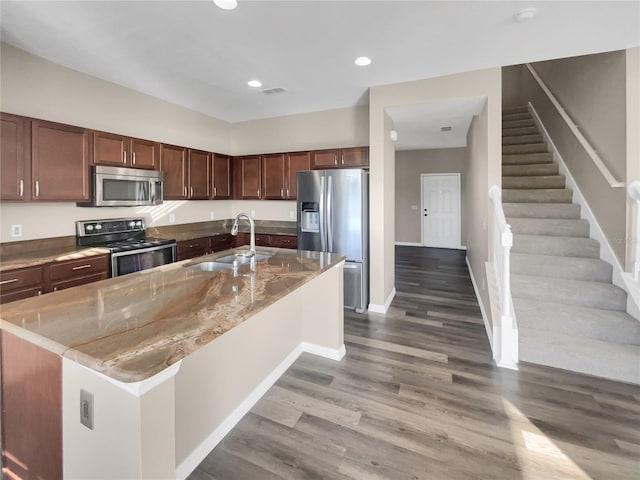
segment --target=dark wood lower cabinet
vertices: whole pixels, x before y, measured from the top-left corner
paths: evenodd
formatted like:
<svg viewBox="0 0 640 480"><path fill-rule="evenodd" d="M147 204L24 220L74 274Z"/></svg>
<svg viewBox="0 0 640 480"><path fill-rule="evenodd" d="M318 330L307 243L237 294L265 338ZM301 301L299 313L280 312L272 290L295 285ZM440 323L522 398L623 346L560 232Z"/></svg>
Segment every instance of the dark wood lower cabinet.
<svg viewBox="0 0 640 480"><path fill-rule="evenodd" d="M226 250L230 249L234 247L234 237L229 234L222 234L220 235L212 236L210 239L211 248L211 252L217 252Z"/></svg>
<svg viewBox="0 0 640 480"><path fill-rule="evenodd" d="M287 248L296 249L297 247L297 236L293 235L258 234L255 235L256 246ZM236 237L235 247L250 245L250 234L246 232L240 232Z"/></svg>
<svg viewBox="0 0 640 480"><path fill-rule="evenodd" d="M1 389L2 407L1 413L3 478L57 480L63 477L62 448L62 364L60 356L45 350L2 330L0 334L1 377L2 381Z"/></svg>
<svg viewBox="0 0 640 480"><path fill-rule="evenodd" d="M190 240L186 240L177 242L177 261L180 261L205 255L210 252L210 241L209 237L203 237Z"/></svg>

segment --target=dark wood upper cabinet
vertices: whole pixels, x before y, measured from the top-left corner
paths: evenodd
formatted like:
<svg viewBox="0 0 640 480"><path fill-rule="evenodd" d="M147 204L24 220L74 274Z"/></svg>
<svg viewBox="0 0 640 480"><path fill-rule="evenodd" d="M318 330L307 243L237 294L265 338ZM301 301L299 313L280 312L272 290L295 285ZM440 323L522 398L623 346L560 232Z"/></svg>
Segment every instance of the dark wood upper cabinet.
<svg viewBox="0 0 640 480"><path fill-rule="evenodd" d="M310 170L311 166L311 152L296 152L287 154L285 182L285 198L289 200L295 200L297 197L297 172L299 171Z"/></svg>
<svg viewBox="0 0 640 480"><path fill-rule="evenodd" d="M369 167L369 147L355 147L353 148L346 148L342 149L341 158L341 166L346 168L357 167Z"/></svg>
<svg viewBox="0 0 640 480"><path fill-rule="evenodd" d="M92 134L92 160L93 164L100 165L154 169L158 168L159 144L151 141L133 138L111 133L94 131Z"/></svg>
<svg viewBox="0 0 640 480"><path fill-rule="evenodd" d="M231 188L232 170L232 161L231 157L225 155L213 154L212 183L213 187L212 196L213 199L230 199L232 194Z"/></svg>
<svg viewBox="0 0 640 480"><path fill-rule="evenodd" d="M263 188L264 190L263 199L284 199L286 194L285 177L285 164L286 154L267 154L262 156L263 158Z"/></svg>
<svg viewBox="0 0 640 480"><path fill-rule="evenodd" d="M89 199L89 132L83 128L37 120L32 120L31 124L32 198L38 201L85 201Z"/></svg>
<svg viewBox="0 0 640 480"><path fill-rule="evenodd" d="M159 169L160 161L159 162L160 151L160 145L156 142L134 138L130 138L130 146L132 166L136 168L151 169Z"/></svg>
<svg viewBox="0 0 640 480"><path fill-rule="evenodd" d="M336 168L339 166L339 162L341 154L341 149L331 149L329 150L325 150L315 151L311 152L311 166L313 169L332 168Z"/></svg>
<svg viewBox="0 0 640 480"><path fill-rule="evenodd" d="M187 149L182 147L173 146L162 144L160 148L160 163L163 174L163 192L165 200L182 200L187 198Z"/></svg>
<svg viewBox="0 0 640 480"><path fill-rule="evenodd" d="M0 129L0 200L30 200L30 183L28 174L30 165L25 154L25 147L28 143L25 138L28 120L23 117L2 113L0 117L1 124Z"/></svg>
<svg viewBox="0 0 640 480"><path fill-rule="evenodd" d="M211 185L210 181L211 175L211 153L189 149L188 174L189 183L188 194L188 199L200 199L205 200L210 198L211 194Z"/></svg>
<svg viewBox="0 0 640 480"><path fill-rule="evenodd" d="M260 199L262 192L262 181L261 168L262 162L261 155L251 155L236 158L236 164L238 168L238 193L237 197L240 199Z"/></svg>

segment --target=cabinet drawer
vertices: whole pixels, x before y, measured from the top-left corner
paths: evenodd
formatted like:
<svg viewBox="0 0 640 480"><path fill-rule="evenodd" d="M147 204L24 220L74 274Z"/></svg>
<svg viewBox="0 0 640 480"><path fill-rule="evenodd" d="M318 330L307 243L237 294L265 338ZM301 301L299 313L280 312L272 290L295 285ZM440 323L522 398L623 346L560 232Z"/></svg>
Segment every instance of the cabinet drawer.
<svg viewBox="0 0 640 480"><path fill-rule="evenodd" d="M42 266L11 270L0 273L0 291L3 295L7 292L22 290L31 287L41 289L43 278Z"/></svg>
<svg viewBox="0 0 640 480"><path fill-rule="evenodd" d="M34 287L16 291L6 292L6 294L4 289L0 295L0 304L1 304L33 297L42 294L42 286L37 286L39 287Z"/></svg>
<svg viewBox="0 0 640 480"><path fill-rule="evenodd" d="M290 248L294 249L297 248L297 236L281 235L271 235L271 246L275 247L286 248Z"/></svg>
<svg viewBox="0 0 640 480"><path fill-rule="evenodd" d="M211 251L216 252L226 250L232 248L234 244L234 238L229 234L221 234L223 235L211 236Z"/></svg>
<svg viewBox="0 0 640 480"><path fill-rule="evenodd" d="M108 255L100 255L98 256L87 257L80 259L60 262L51 264L50 269L50 281L54 282L70 280L76 277L83 277L96 274L108 273Z"/></svg>
<svg viewBox="0 0 640 480"><path fill-rule="evenodd" d="M51 291L57 291L94 282L108 278L107 271L95 274L71 279L70 280L53 283L51 285Z"/></svg>
<svg viewBox="0 0 640 480"><path fill-rule="evenodd" d="M209 249L209 237L201 238L177 242L177 251L178 261L182 260L195 257L204 255L208 253Z"/></svg>

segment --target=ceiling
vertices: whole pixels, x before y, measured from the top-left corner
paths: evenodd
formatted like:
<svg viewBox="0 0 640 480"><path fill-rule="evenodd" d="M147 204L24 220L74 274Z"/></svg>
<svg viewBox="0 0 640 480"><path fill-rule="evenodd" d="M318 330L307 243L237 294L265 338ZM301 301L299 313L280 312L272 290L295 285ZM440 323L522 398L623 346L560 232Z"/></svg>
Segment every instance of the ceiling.
<svg viewBox="0 0 640 480"><path fill-rule="evenodd" d="M425 103L391 107L387 107L386 111L393 120L394 128L398 133L398 139L395 143L395 150L409 150L462 147L467 146L467 135L473 116L480 114L486 102L486 97L465 97L433 101ZM451 127L452 130L442 131L442 127Z"/></svg>
<svg viewBox="0 0 640 480"><path fill-rule="evenodd" d="M210 1L57 1L49 2L1 0L1 41L65 66L230 122L367 104L369 87L504 65L620 49L640 44L640 3L612 1L525 2L519 1L448 1L239 1L238 9L223 12ZM534 6L538 13L532 21L517 24L512 17L522 8ZM374 59L368 67L356 67L352 61L363 54ZM268 96L260 90L282 87L287 92ZM253 78L262 81L264 87L252 90L246 83Z"/></svg>

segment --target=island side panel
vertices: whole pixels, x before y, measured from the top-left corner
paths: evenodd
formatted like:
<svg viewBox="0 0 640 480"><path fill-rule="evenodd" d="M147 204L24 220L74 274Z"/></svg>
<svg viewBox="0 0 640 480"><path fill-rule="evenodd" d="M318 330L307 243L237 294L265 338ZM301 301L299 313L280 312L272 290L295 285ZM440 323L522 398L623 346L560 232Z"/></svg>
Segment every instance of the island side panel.
<svg viewBox="0 0 640 480"><path fill-rule="evenodd" d="M0 347L2 387L1 395L2 411L2 451L3 477L12 478L25 478L62 479L62 375L61 358L57 355L34 345L9 333L0 329Z"/></svg>

